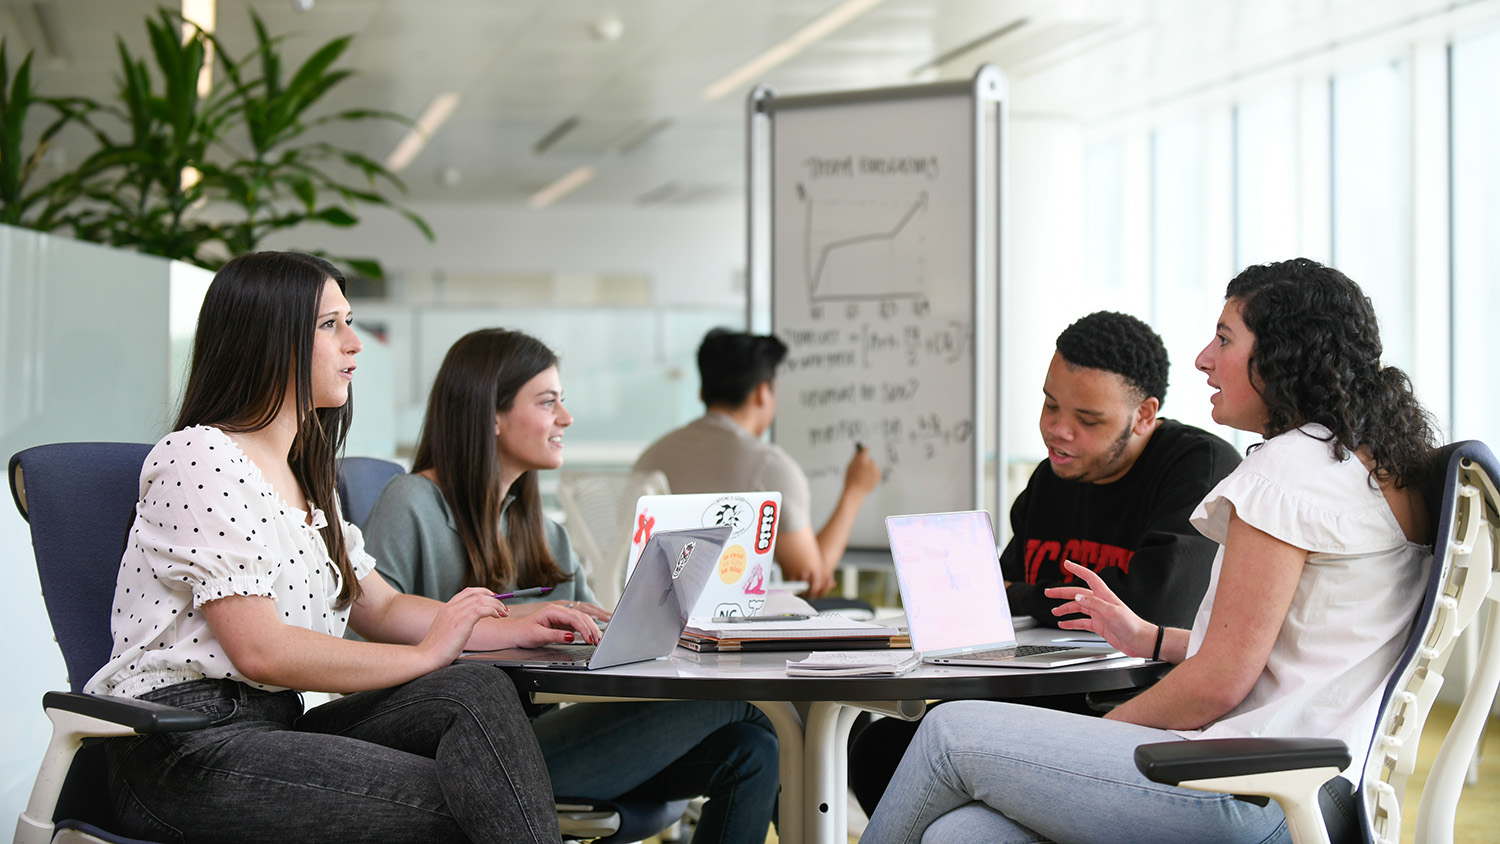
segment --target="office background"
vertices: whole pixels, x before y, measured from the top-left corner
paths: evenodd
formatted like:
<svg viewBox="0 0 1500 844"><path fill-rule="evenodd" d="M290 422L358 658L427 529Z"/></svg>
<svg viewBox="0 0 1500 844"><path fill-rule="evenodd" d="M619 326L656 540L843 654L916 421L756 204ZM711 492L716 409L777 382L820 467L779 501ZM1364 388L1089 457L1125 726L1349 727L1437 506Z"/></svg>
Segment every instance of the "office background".
<svg viewBox="0 0 1500 844"><path fill-rule="evenodd" d="M355 308L368 340L360 371L355 452L396 454L413 439L436 356L469 327L496 323L537 332L562 353L564 383L578 422L568 437L573 465L625 465L648 440L699 412L691 353L706 326L745 323L744 94L759 81L796 93L966 77L984 60L999 64L1010 78L1009 218L1002 375L1010 400L998 464L1023 467L1040 457L1034 406L1055 333L1082 313L1106 307L1139 314L1164 334L1175 366L1164 414L1210 428L1206 387L1190 362L1210 336L1225 282L1244 264L1301 255L1334 263L1366 288L1381 315L1389 362L1406 368L1450 437L1500 441L1500 411L1486 338L1500 294L1500 0L1324 0L1320 2L1225 0L851 0L310 0L218 3L217 28L228 44L243 44L251 5L294 47L353 32L358 103L420 116L450 92L459 102L404 171L412 205L438 232L430 244L396 215L371 212L356 229L308 229L281 236L272 245L380 257L390 275L383 284L359 285ZM23 233L3 232L0 436L5 456L48 435L150 440L161 432L180 360L158 350L129 411L101 399L38 338L26 314L42 297L14 259ZM0 546L10 567L4 665L10 693L0 704L0 817L19 810L46 737L39 692L63 685L18 515L0 507ZM153 3L130 0L0 2L0 29L13 53L34 49L44 93L105 92L114 83L116 34L139 50ZM171 297L129 293L130 273L110 274L119 300L75 294L169 350L183 332L165 323ZM338 139L383 160L402 140L394 125ZM82 373L109 353L76 351L94 332L56 338ZM776 47L791 56L726 78ZM45 162L55 173L78 161L59 148Z"/></svg>

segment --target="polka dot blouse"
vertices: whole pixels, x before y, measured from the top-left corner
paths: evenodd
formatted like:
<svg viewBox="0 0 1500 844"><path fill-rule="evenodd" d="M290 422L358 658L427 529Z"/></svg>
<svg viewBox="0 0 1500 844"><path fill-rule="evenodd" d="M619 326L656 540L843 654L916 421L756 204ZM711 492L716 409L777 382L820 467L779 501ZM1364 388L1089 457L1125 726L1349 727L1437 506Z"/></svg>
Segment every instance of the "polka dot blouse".
<svg viewBox="0 0 1500 844"><path fill-rule="evenodd" d="M207 678L228 678L263 689L280 689L252 682L240 674L226 656L203 617L201 606L215 599L235 595L272 597L282 622L341 637L347 625L348 611L332 608L340 590L338 576L319 531L327 522L323 511L314 507L311 515L285 504L255 466L229 437L214 427L194 427L170 434L153 448L143 465L136 514L118 574L111 621L114 645L110 661L88 682L88 692L130 697L173 684ZM361 579L374 568L358 529L344 522L345 543L357 578Z"/></svg>

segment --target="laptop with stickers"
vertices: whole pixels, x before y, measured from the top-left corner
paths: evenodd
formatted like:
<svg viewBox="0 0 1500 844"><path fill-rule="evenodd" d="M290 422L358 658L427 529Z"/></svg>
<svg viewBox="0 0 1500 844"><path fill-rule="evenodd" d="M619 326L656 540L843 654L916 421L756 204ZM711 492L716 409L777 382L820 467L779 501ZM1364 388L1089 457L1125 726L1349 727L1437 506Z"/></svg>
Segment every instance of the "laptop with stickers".
<svg viewBox="0 0 1500 844"><path fill-rule="evenodd" d="M886 525L913 648L922 652L924 663L1029 668L1053 668L1124 656L1110 645L1018 645L989 516L985 511L889 516Z"/></svg>
<svg viewBox="0 0 1500 844"><path fill-rule="evenodd" d="M467 652L460 658L503 666L590 670L666 657L672 652L705 585L718 574L715 565L733 529L728 526L711 526L688 529L655 531L642 550L641 563L630 576L611 619L597 645L563 645L541 648Z"/></svg>
<svg viewBox="0 0 1500 844"><path fill-rule="evenodd" d="M642 496L638 501L632 525L632 540L626 575L632 572L647 540L658 530L717 525L730 526L731 533L716 570L690 615L695 618L715 616L757 616L765 605L779 523L781 496L780 492L729 492Z"/></svg>

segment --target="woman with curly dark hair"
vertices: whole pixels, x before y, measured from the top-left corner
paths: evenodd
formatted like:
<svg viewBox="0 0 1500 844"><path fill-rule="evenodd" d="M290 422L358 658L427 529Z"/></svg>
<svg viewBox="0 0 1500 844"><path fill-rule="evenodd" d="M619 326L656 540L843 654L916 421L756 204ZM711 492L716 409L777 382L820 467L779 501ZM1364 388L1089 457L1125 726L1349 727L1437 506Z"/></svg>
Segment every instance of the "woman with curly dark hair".
<svg viewBox="0 0 1500 844"><path fill-rule="evenodd" d="M1263 433L1267 438L1313 422L1328 429L1335 457L1342 460L1347 452L1367 451L1376 481L1404 488L1419 483L1436 439L1430 419L1415 399L1409 379L1399 368L1380 366L1382 348L1373 304L1350 279L1337 270L1303 257L1278 263L1248 267L1228 285L1225 298L1238 303L1241 319L1257 340L1249 363L1260 378L1260 397L1268 411Z"/></svg>
<svg viewBox="0 0 1500 844"><path fill-rule="evenodd" d="M927 716L862 838L865 844L918 841L1034 842L1039 841L1268 842L1289 840L1286 818L1275 802L1262 807L1223 795L1152 783L1136 770L1132 754L1138 745L1183 737L1300 736L1342 739L1353 754L1353 765L1324 785L1334 841L1355 821L1351 791L1361 774L1381 695L1421 598L1429 528L1418 489L1433 449L1433 428L1401 371L1381 366L1379 329L1369 300L1345 275L1307 259L1249 268L1230 283L1214 337L1195 362L1216 391L1211 398L1216 421L1266 438L1200 504L1190 521L1219 545L1209 587L1191 629L1163 628L1137 617L1088 567L1064 564L1083 584L1048 589L1060 615L1085 614L1058 626L1097 632L1128 655L1166 660L1177 666L1155 686L1099 719L1037 708L978 701L948 703Z"/></svg>

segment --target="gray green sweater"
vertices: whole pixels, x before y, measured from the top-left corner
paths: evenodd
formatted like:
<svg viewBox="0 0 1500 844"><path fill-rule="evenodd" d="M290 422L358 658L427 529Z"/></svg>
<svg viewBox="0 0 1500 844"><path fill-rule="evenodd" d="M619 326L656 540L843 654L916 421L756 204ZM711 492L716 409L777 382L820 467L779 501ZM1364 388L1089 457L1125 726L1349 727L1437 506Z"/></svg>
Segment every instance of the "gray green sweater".
<svg viewBox="0 0 1500 844"><path fill-rule="evenodd" d="M396 476L386 485L372 511L364 530L366 550L376 559L376 569L398 591L446 601L463 588L467 570L466 553L451 512L437 485L417 474ZM559 568L574 579L559 584L548 594L540 597L511 599L515 602L562 600L596 602L578 558L562 525L544 516L545 538ZM504 591L536 584L502 584ZM507 497L504 508L508 509L512 499ZM500 529L504 532L503 508Z"/></svg>

